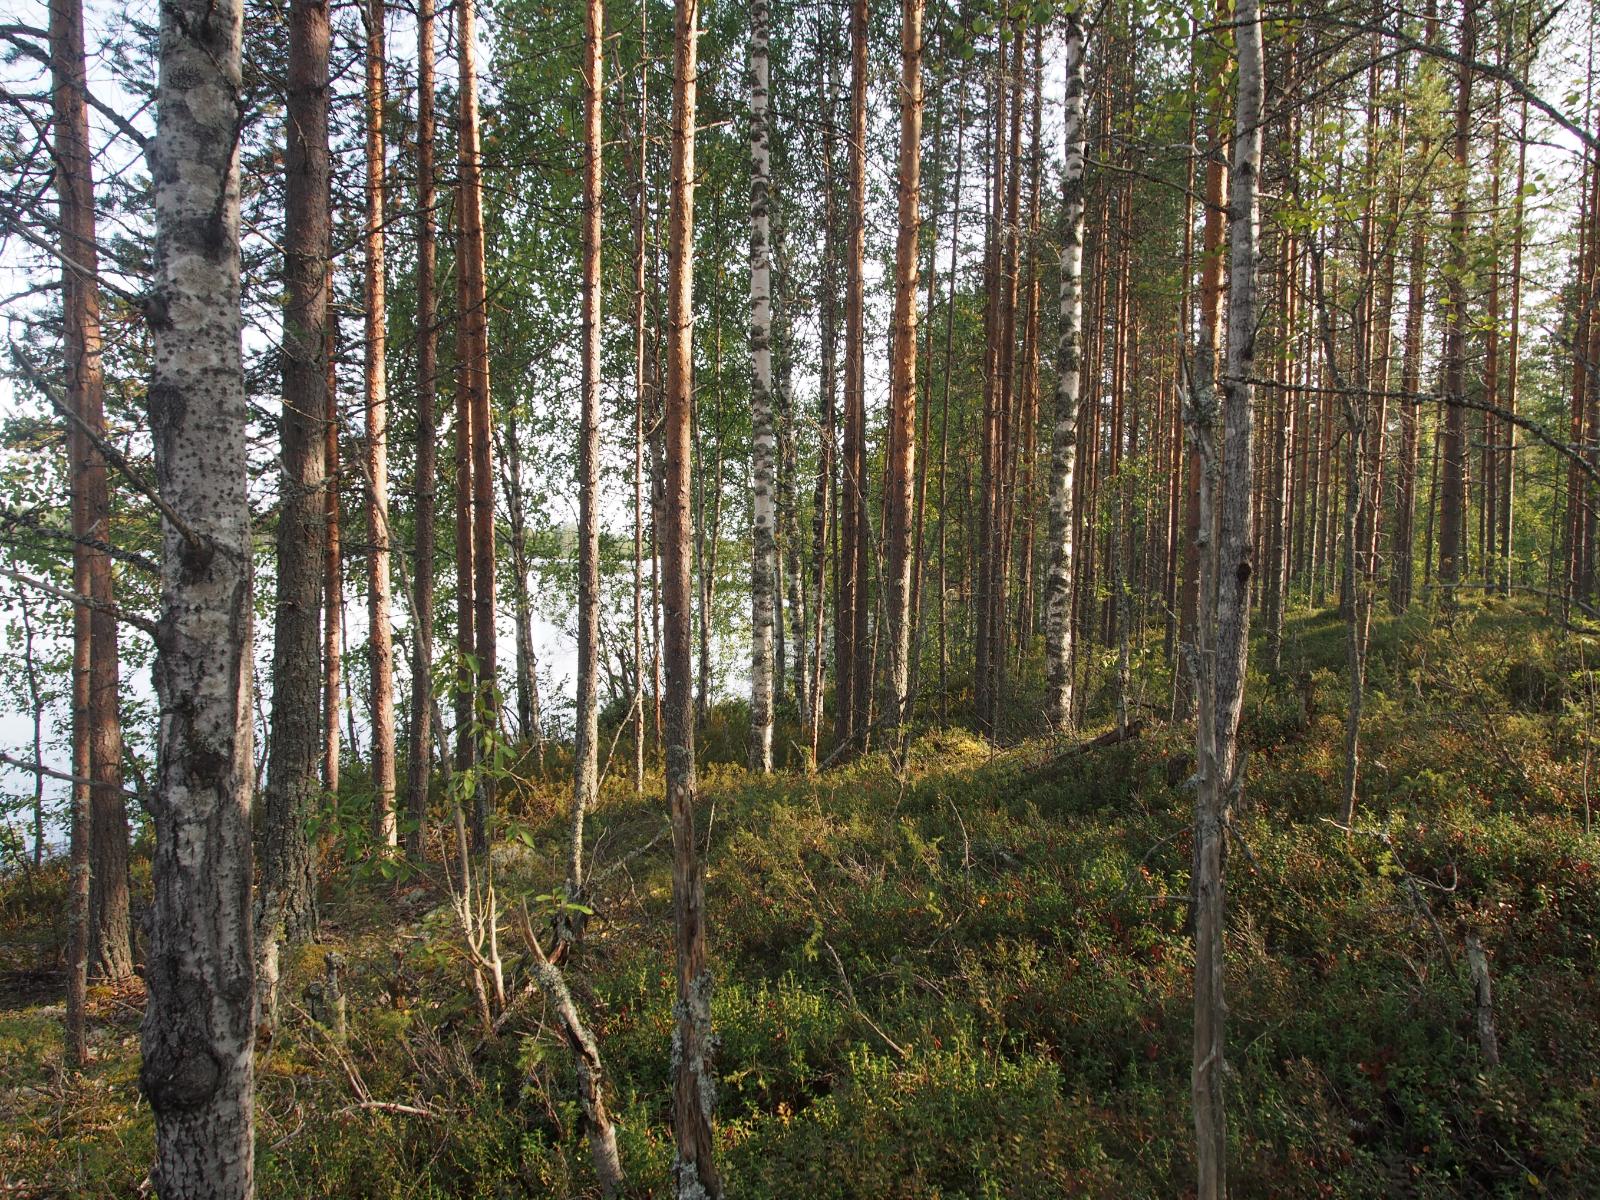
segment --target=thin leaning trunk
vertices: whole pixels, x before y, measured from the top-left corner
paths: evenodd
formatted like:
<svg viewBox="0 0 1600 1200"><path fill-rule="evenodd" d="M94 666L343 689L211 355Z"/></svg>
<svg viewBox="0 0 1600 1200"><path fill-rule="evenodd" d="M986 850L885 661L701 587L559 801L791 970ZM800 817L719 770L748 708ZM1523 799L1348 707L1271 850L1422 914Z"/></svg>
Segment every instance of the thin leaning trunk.
<svg viewBox="0 0 1600 1200"><path fill-rule="evenodd" d="M287 294L282 351L281 479L277 539L277 588L273 643L271 735L264 803L261 874L255 917L263 1024L275 1024L278 945L295 943L316 931L315 862L307 832L321 795L321 615L326 532L324 419L327 406L326 332L328 305L329 184L328 95L329 14L325 0L296 0L291 7L285 167L286 208L284 240Z"/></svg>
<svg viewBox="0 0 1600 1200"><path fill-rule="evenodd" d="M187 525L183 532L164 519L156 690L163 714L158 740L152 906L140 1082L155 1117L154 1189L167 1200L253 1194L255 998L251 909L251 526L248 499L248 413L242 360L239 273L238 129L242 11L236 0L171 0L162 7L156 133L147 150L155 199L156 251L149 306L153 348L149 403L159 493Z"/></svg>
<svg viewBox="0 0 1600 1200"><path fill-rule="evenodd" d="M915 447L917 408L916 373L916 291L918 284L920 155L923 108L922 64L924 0L902 0L898 207L887 463L884 482L887 551L886 586L890 670L887 720L901 732L893 749L903 754L904 728L911 704L912 600Z"/></svg>
<svg viewBox="0 0 1600 1200"><path fill-rule="evenodd" d="M768 54L770 8L768 0L753 0L750 10L749 69L751 170L750 177L750 348L752 360L751 413L752 534L751 601L752 620L749 766L763 774L772 768L776 563L774 482L776 437L772 398L772 271L769 210L771 162L768 122Z"/></svg>
<svg viewBox="0 0 1600 1200"><path fill-rule="evenodd" d="M388 504L388 411L386 362L385 201L385 135L383 126L386 64L384 0L368 0L363 11L367 22L366 82L367 129L366 138L365 292L366 296L365 363L366 503L367 535L371 545L368 568L368 632L372 738L370 767L374 794L371 834L380 846L392 849L397 843L395 800L395 740L393 694L393 648L391 624L390 539Z"/></svg>
<svg viewBox="0 0 1600 1200"><path fill-rule="evenodd" d="M669 228L667 377L664 414L663 553L664 662L666 671L665 738L667 793L673 844L673 903L676 968L673 1122L675 1138L674 1189L679 1200L719 1200L723 1187L714 1160L712 1119L716 1088L711 1012L713 981L707 962L704 914L704 875L695 828L694 705L691 668L692 623L690 606L692 333L693 307L693 241L698 3L694 0L676 0L674 22L674 97L671 136L671 196Z"/></svg>
<svg viewBox="0 0 1600 1200"><path fill-rule="evenodd" d="M1061 262L1059 360L1053 429L1049 535L1049 572L1045 605L1047 702L1050 719L1059 728L1070 728L1073 722L1073 688L1074 626L1071 610L1073 586L1073 526L1072 511L1081 367L1082 277L1086 140L1084 123L1085 37L1080 17L1069 13L1066 25L1065 157L1063 176L1064 229Z"/></svg>

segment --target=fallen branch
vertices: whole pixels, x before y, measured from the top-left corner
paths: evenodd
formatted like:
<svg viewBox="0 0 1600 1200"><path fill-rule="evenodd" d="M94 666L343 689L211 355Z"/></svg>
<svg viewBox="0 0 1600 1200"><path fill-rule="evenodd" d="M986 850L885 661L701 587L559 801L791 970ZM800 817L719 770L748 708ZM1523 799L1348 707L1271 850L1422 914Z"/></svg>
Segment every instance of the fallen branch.
<svg viewBox="0 0 1600 1200"><path fill-rule="evenodd" d="M603 1091L603 1068L597 1043L579 1015L560 968L550 961L533 930L526 904L518 908L519 929L533 959L533 974L558 1020L571 1055L595 1170L603 1194L609 1197L619 1193L625 1181L618 1150L614 1125L605 1106Z"/></svg>
<svg viewBox="0 0 1600 1200"><path fill-rule="evenodd" d="M440 1115L432 1109L400 1103L369 1100L348 1105L334 1112L334 1116L348 1115L360 1111L374 1111L398 1115L413 1116L432 1119Z"/></svg>
<svg viewBox="0 0 1600 1200"><path fill-rule="evenodd" d="M1036 773L1048 777L1061 767L1066 760L1086 753L1136 740L1142 737L1145 722L1141 719L1113 729L1086 741L1070 746L1036 764L1033 769Z"/></svg>

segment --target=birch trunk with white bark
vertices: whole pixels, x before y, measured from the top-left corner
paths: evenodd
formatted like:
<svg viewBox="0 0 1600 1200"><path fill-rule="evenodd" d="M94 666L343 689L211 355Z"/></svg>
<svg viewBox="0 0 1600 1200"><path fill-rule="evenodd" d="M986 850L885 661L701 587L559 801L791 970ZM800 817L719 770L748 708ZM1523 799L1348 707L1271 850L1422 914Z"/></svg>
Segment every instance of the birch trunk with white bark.
<svg viewBox="0 0 1600 1200"><path fill-rule="evenodd" d="M156 133L149 147L156 234L153 280L147 311L153 342L149 405L159 493L188 526L188 535L164 520L158 654L154 675L160 710L156 790L151 800L156 832L140 1082L155 1115L155 1189L166 1200L206 1197L247 1198L253 1194L253 1060L255 1021L250 810L253 780L251 696L251 526L247 494L248 418L242 361L240 305L238 139L243 110L240 65L242 9L237 0L170 0L161 7Z"/></svg>
<svg viewBox="0 0 1600 1200"><path fill-rule="evenodd" d="M1209 663L1199 663L1202 696L1197 721L1197 795L1194 892L1196 949L1192 1080L1199 1200L1223 1200L1226 1194L1224 927L1225 919L1224 850L1230 805L1242 786L1243 763L1238 753L1237 737L1247 664L1254 543L1252 523L1252 402L1257 311L1256 292L1259 209L1257 182L1261 156L1264 85L1262 26L1257 0L1240 0L1236 8L1237 88L1228 216L1229 271L1226 357L1222 381L1220 456L1204 464L1220 489L1215 564L1202 580L1201 611L1210 610ZM1210 515L1202 505L1202 522Z"/></svg>
<svg viewBox="0 0 1600 1200"><path fill-rule="evenodd" d="M776 435L772 399L772 270L769 211L771 166L768 121L769 49L769 0L753 0L750 9L749 69L751 174L750 179L750 345L753 371L751 395L752 456L752 603L750 769L768 773L772 766L776 560L775 519Z"/></svg>
<svg viewBox="0 0 1600 1200"><path fill-rule="evenodd" d="M1084 236L1086 139L1084 116L1085 68L1085 33L1080 15L1071 12L1066 19L1065 158L1063 173L1063 238L1061 256L1059 359L1052 438L1047 596L1045 601L1047 696L1050 720L1059 728L1071 727L1073 710L1074 623L1072 619L1073 562L1073 500L1080 384L1081 333L1083 301L1082 270Z"/></svg>

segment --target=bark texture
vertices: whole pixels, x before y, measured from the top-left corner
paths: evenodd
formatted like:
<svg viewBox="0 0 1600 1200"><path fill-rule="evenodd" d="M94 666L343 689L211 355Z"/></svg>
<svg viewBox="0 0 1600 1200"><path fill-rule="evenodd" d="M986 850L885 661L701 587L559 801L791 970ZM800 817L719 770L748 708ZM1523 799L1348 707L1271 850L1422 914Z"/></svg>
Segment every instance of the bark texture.
<svg viewBox="0 0 1600 1200"><path fill-rule="evenodd" d="M388 427L385 250L385 142L384 123L386 58L384 0L366 0L363 11L367 22L366 78L365 349L366 519L370 544L368 584L369 661L372 740L370 765L374 795L372 835L381 847L397 845L393 676L393 647L391 623L390 535L388 505Z"/></svg>
<svg viewBox="0 0 1600 1200"><path fill-rule="evenodd" d="M851 51L851 110L849 131L849 201L846 236L844 423L840 471L840 548L836 622L836 738L840 744L859 749L865 748L872 652L868 639L868 587L869 521L864 386L865 257L867 52L868 20L866 0L852 0L850 23Z"/></svg>
<svg viewBox="0 0 1600 1200"><path fill-rule="evenodd" d="M431 763L433 641L434 637L437 450L437 303L435 287L436 249L434 208L437 202L435 168L434 0L418 0L417 109L417 171L418 175L417 254L417 395L414 497L416 563L413 584L414 629L408 755L406 853L420 860L426 845Z"/></svg>
<svg viewBox="0 0 1600 1200"><path fill-rule="evenodd" d="M496 669L494 505L485 256L482 198L483 191L475 45L475 14L472 2L458 3L459 100L458 143L459 158L458 241L460 366L470 425L472 648L477 667L472 695L487 732L497 732L499 704ZM480 777L471 814L472 847L475 853L485 852L490 840L489 820L494 807L494 780L486 773Z"/></svg>
<svg viewBox="0 0 1600 1200"><path fill-rule="evenodd" d="M575 901L582 895L583 875L584 814L593 805L598 785L598 733L597 684L600 627L598 502L599 478L599 424L601 359L602 51L604 18L601 0L587 0L583 68L585 128L582 289L582 390L578 454L579 470L578 672L575 721L574 780L566 885L568 897Z"/></svg>
<svg viewBox="0 0 1600 1200"><path fill-rule="evenodd" d="M1082 276L1085 193L1086 129L1084 119L1085 65L1085 34L1080 16L1073 12L1066 18L1063 198L1063 237L1061 254L1059 360L1052 435L1049 531L1049 571L1045 604L1047 699L1050 720L1060 729L1073 725L1074 623L1072 619L1073 566L1073 498L1081 376Z"/></svg>
<svg viewBox="0 0 1600 1200"><path fill-rule="evenodd" d="M251 701L251 535L247 495L247 410L242 363L239 278L238 128L242 105L240 68L241 8L236 0L171 0L161 7L157 131L149 147L156 230L155 264L148 310L154 347L149 402L160 494L193 533L187 536L164 520L158 655L154 676L161 713L155 795L154 889L140 1081L155 1116L155 1189L164 1200L250 1196L253 1191L253 1053L256 1015L252 949L250 805L253 779Z"/></svg>
<svg viewBox="0 0 1600 1200"><path fill-rule="evenodd" d="M698 6L696 0L676 0L674 22L674 96L671 136L671 197L669 225L667 374L664 425L663 573L666 785L673 844L673 900L677 989L672 1056L674 1082L673 1113L676 1148L673 1186L678 1200L717 1200L723 1192L714 1157L712 1118L717 1096L711 1016L712 976L707 963L704 912L704 877L695 829L696 787L690 591L691 529L691 435L693 300L693 240Z"/></svg>
<svg viewBox="0 0 1600 1200"><path fill-rule="evenodd" d="M753 0L750 9L749 71L751 176L750 181L750 345L753 372L751 394L752 458L752 606L750 768L764 773L772 769L774 690L774 638L777 570L775 528L776 437L772 390L772 267L769 208L771 163L768 122L768 57L770 6L767 0Z"/></svg>
<svg viewBox="0 0 1600 1200"><path fill-rule="evenodd" d="M1238 756L1237 737L1247 661L1254 546L1251 495L1253 474L1252 421L1259 207L1256 183L1261 159L1264 86L1262 27L1256 0L1240 0L1236 8L1237 80L1232 167L1230 172L1228 341L1222 388L1218 534L1214 568L1202 582L1201 602L1211 625L1209 669L1197 677L1203 683L1197 723L1197 802L1195 844L1195 923L1196 957L1192 1083L1199 1200L1221 1200L1226 1194L1224 931L1224 848L1230 804L1242 784L1242 759ZM1210 515L1202 505L1202 524Z"/></svg>
<svg viewBox="0 0 1600 1200"><path fill-rule="evenodd" d="M129 918L127 821L122 786L122 735L117 703L119 670L110 545L108 464L95 442L105 434L104 395L93 163L89 141L83 18L80 0L51 0L49 34L56 182L61 228L63 339L69 428L74 590L94 602L74 609L73 708L73 774L86 782L73 783L72 899L75 952L69 954L69 993L81 978L126 979L133 973Z"/></svg>
<svg viewBox="0 0 1600 1200"><path fill-rule="evenodd" d="M307 830L322 792L321 622L326 544L324 423L327 406L326 332L328 300L329 188L328 103L329 12L326 0L293 0L290 11L285 173L286 207L284 239L286 301L281 359L283 402L280 420L280 481L270 743L261 837L261 877L256 910L256 933L263 1020L271 1024L276 1008L277 951L280 942L294 943L313 933L316 926L314 859Z"/></svg>
<svg viewBox="0 0 1600 1200"><path fill-rule="evenodd" d="M913 533L917 406L916 371L917 290L920 227L919 202L923 105L922 66L924 1L901 0L900 124L897 195L898 205L887 462L884 484L887 573L886 585L889 655L889 720L898 728L908 719L911 699Z"/></svg>
<svg viewBox="0 0 1600 1200"><path fill-rule="evenodd" d="M1450 225L1450 265L1446 274L1448 295L1443 356L1444 409L1440 445L1439 539L1437 577L1447 602L1452 601L1465 570L1466 529L1465 525L1467 436L1464 404L1466 384L1467 281L1469 252L1467 234L1470 187L1468 159L1472 126L1471 98L1473 73L1469 64L1476 54L1475 0L1463 0L1454 147L1457 175Z"/></svg>

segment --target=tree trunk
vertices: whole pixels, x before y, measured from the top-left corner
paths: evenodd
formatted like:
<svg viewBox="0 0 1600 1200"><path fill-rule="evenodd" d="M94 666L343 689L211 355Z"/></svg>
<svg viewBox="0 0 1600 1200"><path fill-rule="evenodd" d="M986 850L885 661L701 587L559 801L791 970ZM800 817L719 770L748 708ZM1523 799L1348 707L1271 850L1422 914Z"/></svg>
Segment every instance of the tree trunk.
<svg viewBox="0 0 1600 1200"><path fill-rule="evenodd" d="M49 33L57 192L60 208L66 401L75 418L69 431L74 590L96 604L74 608L73 711L73 775L90 783L73 782L73 930L81 924L87 934L69 954L69 981L89 976L118 981L132 976L128 886L128 832L122 781L122 735L117 705L119 670L111 561L108 553L110 504L106 461L95 443L105 435L104 398L93 164L89 141L82 0L51 0Z"/></svg>
<svg viewBox="0 0 1600 1200"><path fill-rule="evenodd" d="M329 12L326 0L296 0L291 7L285 167L285 280L287 293L282 344L281 478L277 538L277 589L273 646L271 730L261 843L261 874L255 919L263 1023L275 1025L278 946L281 940L293 945L316 931L315 862L308 834L321 794L321 614L326 531L324 422L327 405L326 325L328 308L329 184L328 101Z"/></svg>
<svg viewBox="0 0 1600 1200"><path fill-rule="evenodd" d="M1464 573L1466 485L1466 440L1465 417L1467 297L1466 274L1468 269L1467 208L1469 199L1468 162L1472 118L1471 107L1472 69L1467 65L1476 53L1475 0L1463 0L1461 42L1454 154L1459 175L1450 227L1450 267L1447 273L1448 300L1443 361L1445 400L1441 441L1438 580L1447 603L1455 601L1455 590Z"/></svg>
<svg viewBox="0 0 1600 1200"><path fill-rule="evenodd" d="M1199 337L1208 349L1207 361L1214 364L1219 347L1219 316L1222 279L1224 229L1227 217L1228 188L1220 121L1213 117L1208 126L1208 146L1211 152L1207 160L1199 298ZM1211 535L1200 530L1199 491L1199 457L1191 451L1186 468L1184 535L1184 575L1180 621L1180 640L1185 644L1192 643L1199 610L1199 545L1203 536L1208 543ZM1192 712L1194 681L1180 670L1177 710L1182 717ZM1220 20L1227 20L1225 3Z"/></svg>
<svg viewBox="0 0 1600 1200"><path fill-rule="evenodd" d="M1253 374L1257 315L1256 290L1258 215L1257 178L1261 156L1264 91L1262 25L1256 0L1240 0L1236 9L1237 84L1229 213L1229 288L1227 353L1222 401L1221 498L1215 568L1202 586L1202 603L1212 611L1211 666L1197 724L1197 797L1195 843L1195 992L1192 1084L1199 1200L1222 1200L1226 1195L1224 932L1225 915L1224 846L1231 803L1242 785L1243 761L1238 755L1237 736L1247 663L1253 547L1251 520Z"/></svg>
<svg viewBox="0 0 1600 1200"><path fill-rule="evenodd" d="M772 341L770 222L769 215L771 162L768 121L768 55L770 8L767 0L753 0L750 9L749 66L750 110L750 348L752 360L751 405L752 542L751 595L752 620L749 767L764 774L772 769L776 549L774 531L775 428L772 400Z"/></svg>
<svg viewBox="0 0 1600 1200"><path fill-rule="evenodd" d="M434 104L434 0L418 0L417 115L418 228L417 239L417 425L414 487L415 521L414 630L408 756L406 849L409 856L420 861L426 846L432 739L431 735L435 579L437 448L437 303L435 291L436 244L434 210L437 200L434 172L435 109Z"/></svg>
<svg viewBox="0 0 1600 1200"><path fill-rule="evenodd" d="M817 760L825 703L826 557L835 505L834 470L836 443L836 410L837 350L836 199L834 182L836 93L831 67L833 43L830 30L821 35L818 55L819 91L824 92L826 113L822 131L822 209L821 286L818 298L820 355L818 403L819 446L813 496L812 553L812 655L815 662L809 706L809 762L814 767ZM837 654L840 643L836 624L834 679L842 681L843 661Z"/></svg>
<svg viewBox="0 0 1600 1200"><path fill-rule="evenodd" d="M917 401L916 378L916 290L918 285L920 156L923 107L922 62L924 0L902 0L898 209L887 462L883 487L887 534L887 606L890 669L888 722L899 730L908 718L911 701L913 526ZM903 728L894 748L903 754Z"/></svg>
<svg viewBox="0 0 1600 1200"><path fill-rule="evenodd" d="M247 407L242 363L239 276L238 122L241 102L241 7L233 0L173 0L162 7L156 133L149 147L156 228L156 253L149 306L153 348L149 404L160 495L187 524L187 534L164 520L158 658L154 674L161 712L156 791L151 800L156 833L140 1083L155 1115L155 1189L165 1199L253 1195L253 1063L255 1008L251 911L251 529L247 490Z"/></svg>
<svg viewBox="0 0 1600 1200"><path fill-rule="evenodd" d="M498 733L499 696L496 669L494 502L484 233L483 226L481 156L475 53L475 20L473 3L458 4L459 102L458 270L460 277L459 306L461 362L471 429L471 516L473 629L476 682L472 693L475 710L484 721L484 736ZM473 853L483 853L488 848L495 789L493 776L484 772L479 778L472 811L471 828Z"/></svg>
<svg viewBox="0 0 1600 1200"><path fill-rule="evenodd" d="M675 1036L673 1041L675 1162L674 1187L678 1200L718 1200L723 1189L713 1156L712 1112L716 1090L711 1012L712 976L706 961L704 878L694 820L696 783L691 665L690 554L690 509L693 292L693 226L698 10L697 0L676 0L674 28L675 63L671 150L671 207L669 225L669 304L665 422L663 588L666 683L666 773L673 846L673 901L677 987Z"/></svg>
<svg viewBox="0 0 1600 1200"><path fill-rule="evenodd" d="M340 713L343 634L343 581L340 527L339 422L337 383L337 312L330 240L326 291L328 302L325 336L326 406L324 417L325 516L326 524L323 643L322 647L323 785L336 809L340 779Z"/></svg>
<svg viewBox="0 0 1600 1200"><path fill-rule="evenodd" d="M1074 650L1074 630L1072 617L1073 567L1073 496L1081 368L1082 278L1086 142L1084 118L1085 62L1085 35L1080 17L1075 12L1066 17L1063 200L1063 236L1061 257L1059 358L1053 427L1049 528L1049 571L1046 600L1046 643L1047 707L1050 720L1057 728L1070 728L1073 723L1072 673Z"/></svg>
<svg viewBox="0 0 1600 1200"><path fill-rule="evenodd" d="M584 41L584 191L582 217L582 380L578 460L579 508L578 549L578 655L574 758L574 788L569 839L566 887L567 898L576 904L583 895L583 833L585 813L594 803L598 786L598 736L597 681L599 653L599 426L602 318L601 306L602 164L602 56L604 17L602 0L587 0ZM572 921L561 921L563 933L572 932Z"/></svg>
<svg viewBox="0 0 1600 1200"><path fill-rule="evenodd" d="M365 356L366 511L367 535L371 545L368 580L369 664L372 705L371 777L374 794L371 834L381 847L394 847L398 842L395 810L395 748L388 494L388 410L386 360L385 201L385 0L365 0L363 11L367 26L366 93Z"/></svg>
<svg viewBox="0 0 1600 1200"><path fill-rule="evenodd" d="M1515 528L1513 505L1517 489L1516 478L1517 427L1515 423L1519 399L1523 252L1525 237L1524 219L1528 134L1528 102L1524 96L1521 106L1515 197L1513 204L1513 248L1508 353L1508 373L1505 404L1507 415L1501 487L1500 537L1502 560L1498 587L1503 595L1510 596L1515 558L1513 538Z"/></svg>
<svg viewBox="0 0 1600 1200"><path fill-rule="evenodd" d="M641 60L638 108L638 157L635 165L633 205L634 263L633 329L634 341L633 485L633 563L632 632L635 674L632 720L634 746L633 783L635 797L642 796L645 760L644 603L643 573L645 505L644 454L647 387L646 328L645 316L647 191L649 148L648 125L648 4L640 4L640 50Z"/></svg>
<svg viewBox="0 0 1600 1200"><path fill-rule="evenodd" d="M840 558L841 572L836 623L838 629L836 739L861 750L865 746L871 667L871 649L868 638L868 584L869 520L864 387L865 299L864 266L865 255L867 51L867 0L852 0L850 23L852 73L849 148L849 202L846 243L846 319L844 387L845 418L840 476L841 506Z"/></svg>

